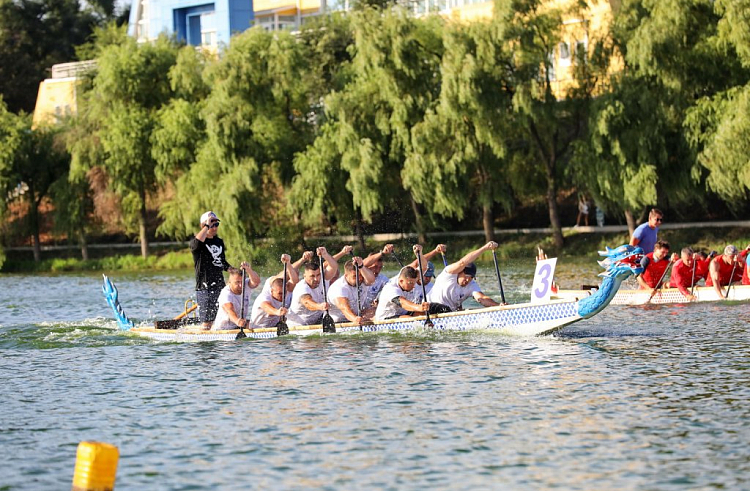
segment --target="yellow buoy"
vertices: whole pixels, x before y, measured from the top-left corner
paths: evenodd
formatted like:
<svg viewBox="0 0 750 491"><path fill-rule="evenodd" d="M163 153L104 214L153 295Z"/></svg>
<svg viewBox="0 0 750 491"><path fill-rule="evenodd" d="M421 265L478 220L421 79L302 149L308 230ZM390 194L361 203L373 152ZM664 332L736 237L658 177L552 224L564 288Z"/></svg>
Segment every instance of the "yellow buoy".
<svg viewBox="0 0 750 491"><path fill-rule="evenodd" d="M114 489L116 472L119 455L118 447L110 444L101 442L81 442L78 447L72 487L72 491L110 491Z"/></svg>

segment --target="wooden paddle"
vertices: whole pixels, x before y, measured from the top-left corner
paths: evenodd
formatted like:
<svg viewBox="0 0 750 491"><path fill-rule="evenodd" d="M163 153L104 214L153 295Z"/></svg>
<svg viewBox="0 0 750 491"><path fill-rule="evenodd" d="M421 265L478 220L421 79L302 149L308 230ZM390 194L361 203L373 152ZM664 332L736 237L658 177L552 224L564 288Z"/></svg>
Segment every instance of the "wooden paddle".
<svg viewBox="0 0 750 491"><path fill-rule="evenodd" d="M498 265L497 255L495 250L492 251L496 274L498 281L500 292L502 302L504 305L507 304L505 297Z"/></svg>
<svg viewBox="0 0 750 491"><path fill-rule="evenodd" d="M395 252L391 252L392 255L396 260L401 268L405 267L404 266L404 265L400 259L396 254Z"/></svg>
<svg viewBox="0 0 750 491"><path fill-rule="evenodd" d="M335 324L330 314L328 309L326 309L322 320L323 332L326 333L335 333L336 329ZM319 256L319 262L321 274L321 280L323 288L324 299L324 303L328 302L325 273L323 256Z"/></svg>
<svg viewBox="0 0 750 491"><path fill-rule="evenodd" d="M664 278L665 278L670 268L674 263L675 261L670 259L669 263L665 269L656 287L652 292L646 304L650 303L650 302L657 292L660 292L663 285Z"/></svg>
<svg viewBox="0 0 750 491"><path fill-rule="evenodd" d="M441 254L444 266L445 267L449 266L445 255L442 251Z"/></svg>
<svg viewBox="0 0 750 491"><path fill-rule="evenodd" d="M427 302L427 297L425 285L422 265L421 260L421 254L418 248L415 252L417 257L417 262L420 278L421 286L423 294L423 302ZM434 324L430 318L429 309L425 312L426 318L424 325L425 327L432 328L434 327Z"/></svg>
<svg viewBox="0 0 750 491"><path fill-rule="evenodd" d="M276 326L277 328L277 336L283 336L289 334L289 329L286 323L286 319L284 315L282 315ZM281 308L286 308L287 279L287 264L285 261L283 272L282 299Z"/></svg>
<svg viewBox="0 0 750 491"><path fill-rule="evenodd" d="M241 305L240 320L245 318L245 295L246 276L246 272L244 268L242 268L242 275L241 298ZM240 325L240 332L237 334L235 339L241 339L247 337L244 331L243 325Z"/></svg>
<svg viewBox="0 0 750 491"><path fill-rule="evenodd" d="M690 291L691 295L694 295L695 283L695 276L697 261L695 257L695 254L693 254L692 259L693 259L693 263L691 281L691 289Z"/></svg>

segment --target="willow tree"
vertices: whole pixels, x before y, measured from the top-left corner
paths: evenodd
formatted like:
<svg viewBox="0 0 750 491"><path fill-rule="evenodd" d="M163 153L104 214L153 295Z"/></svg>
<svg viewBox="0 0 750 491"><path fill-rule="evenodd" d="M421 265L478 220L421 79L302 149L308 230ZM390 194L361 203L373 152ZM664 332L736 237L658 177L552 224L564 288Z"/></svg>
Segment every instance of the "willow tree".
<svg viewBox="0 0 750 491"><path fill-rule="evenodd" d="M109 187L120 199L126 230L138 229L143 258L148 255L147 199L162 186L167 176L157 176L156 167L157 163L153 156L151 139L160 109L168 103L173 93L169 83L168 74L176 59L178 47L170 40L163 36L152 43L139 43L127 36L118 44L108 45L101 50L92 86L83 98L80 116L93 131L81 141L71 142L70 146L76 162L84 169L100 165L109 176Z"/></svg>
<svg viewBox="0 0 750 491"><path fill-rule="evenodd" d="M591 86L587 85L563 95L555 92L553 72L556 48L561 40L564 12L541 0L498 0L495 5L494 25L498 41L507 45L511 51L508 67L509 74L503 88L512 94L514 120L522 141L527 142L528 146L520 145L514 152L513 159L522 162L527 174L532 178L539 174L545 181L544 193L555 245L561 248L564 242L558 208L557 195L560 180L564 174L562 167L570 158L574 143L583 133L587 104L591 95Z"/></svg>
<svg viewBox="0 0 750 491"><path fill-rule="evenodd" d="M512 95L502 88L508 78L509 54L501 42L497 42L493 25L481 22L469 26L453 25L446 28L444 37L445 51L441 66L442 81L439 101L436 108L428 110L423 121L413 128L413 146L402 172L402 178L417 200L434 213L461 220L478 204L481 208L486 240L494 239L494 225L493 204L500 203L509 209L512 204L512 195L506 178L508 145L513 139Z"/></svg>
<svg viewBox="0 0 750 491"><path fill-rule="evenodd" d="M205 136L195 149L195 162L175 182L175 197L159 211L164 220L162 230L176 236L185 236L195 232L199 215L210 208L222 219L222 236L228 239L236 250L246 244L249 237L265 236L281 229L290 230L283 191L293 174L293 156L313 139L307 116L309 110L308 85L304 75L307 63L302 46L287 32L269 33L261 29L251 29L232 38L232 43L217 62L209 64L203 71L203 78L210 92L201 108L200 118L205 126Z"/></svg>
<svg viewBox="0 0 750 491"><path fill-rule="evenodd" d="M729 87L712 95L701 98L688 112L685 125L692 147L698 153L697 160L708 173L706 181L708 188L728 202L730 210L745 202L750 194L750 148L747 137L747 131L750 127L750 60L750 20L747 15L748 2L719 0L714 4L720 17L718 24L718 45L727 48L722 58L740 63L742 67L741 75L733 79Z"/></svg>
<svg viewBox="0 0 750 491"><path fill-rule="evenodd" d="M306 163L297 167L300 177L294 182L293 191L297 196L296 203L306 203L305 194L319 191L307 188L306 184L322 173L336 173L339 167L346 178L345 183L358 232L362 233L360 221L370 221L375 214L397 206L411 206L415 210L411 196L404 197L404 187L401 181L401 171L411 147L411 128L423 119L426 110L435 103L439 90L439 66L442 55L441 22L438 18L415 19L402 9L382 11L368 8L351 14L351 22L354 35L353 55L349 80L341 91L333 93L325 98L326 128L318 135L315 146L299 161ZM346 209L349 204L340 204L337 209ZM342 199L345 193L336 193Z"/></svg>

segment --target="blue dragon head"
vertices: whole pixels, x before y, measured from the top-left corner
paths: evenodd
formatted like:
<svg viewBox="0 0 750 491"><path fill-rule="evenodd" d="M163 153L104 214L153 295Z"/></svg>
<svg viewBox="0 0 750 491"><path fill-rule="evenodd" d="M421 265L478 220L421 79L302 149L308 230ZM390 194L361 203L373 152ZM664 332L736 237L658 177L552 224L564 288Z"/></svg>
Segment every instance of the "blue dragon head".
<svg viewBox="0 0 750 491"><path fill-rule="evenodd" d="M605 259L598 261L599 265L606 269L599 276L624 279L632 274L637 275L643 272L643 268L640 264L644 254L642 248L635 246L627 245L623 245L613 249L607 247L605 251L599 251L599 255L605 257Z"/></svg>

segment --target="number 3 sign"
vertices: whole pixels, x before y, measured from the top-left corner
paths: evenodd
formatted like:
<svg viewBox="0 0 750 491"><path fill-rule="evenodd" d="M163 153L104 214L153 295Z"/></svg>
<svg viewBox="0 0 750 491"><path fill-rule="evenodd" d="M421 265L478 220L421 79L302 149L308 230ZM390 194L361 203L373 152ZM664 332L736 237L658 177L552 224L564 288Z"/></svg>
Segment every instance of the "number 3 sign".
<svg viewBox="0 0 750 491"><path fill-rule="evenodd" d="M556 257L551 259L539 260L536 264L536 269L533 282L531 296L531 303L536 303L546 301L548 301L552 292L552 286L556 262Z"/></svg>

